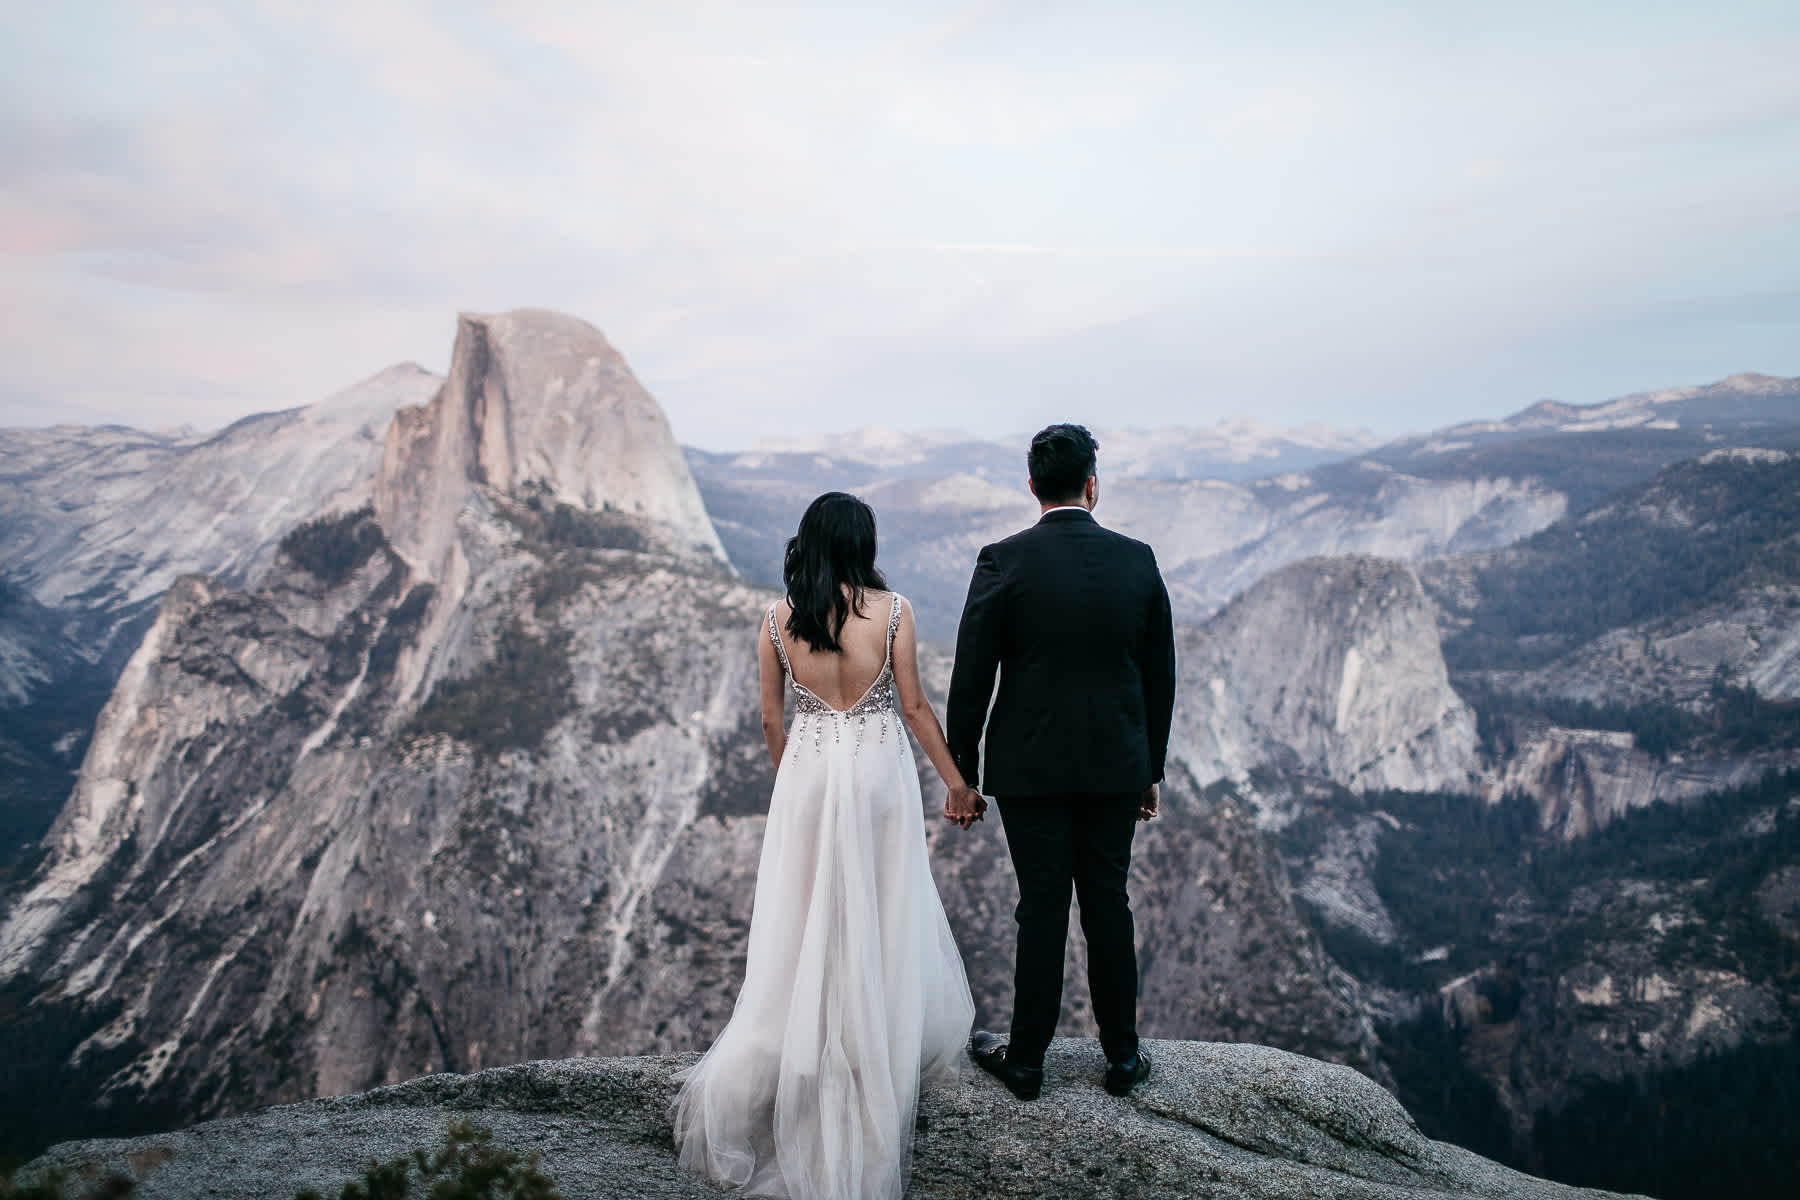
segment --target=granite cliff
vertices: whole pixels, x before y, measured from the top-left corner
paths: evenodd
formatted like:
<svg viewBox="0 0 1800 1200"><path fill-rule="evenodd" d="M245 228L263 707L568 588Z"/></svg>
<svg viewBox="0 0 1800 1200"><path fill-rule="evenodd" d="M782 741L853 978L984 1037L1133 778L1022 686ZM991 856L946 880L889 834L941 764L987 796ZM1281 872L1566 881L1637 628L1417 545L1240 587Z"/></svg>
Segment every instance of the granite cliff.
<svg viewBox="0 0 1800 1200"><path fill-rule="evenodd" d="M117 428L0 429L0 763L0 869L44 832L70 791L101 707L148 627L165 592L184 574L197 573L242 587L272 560L280 540L294 525L327 511L347 511L364 502L381 457L383 433L396 409L428 398L443 381L413 364L402 363L317 404L246 418L213 435Z"/></svg>

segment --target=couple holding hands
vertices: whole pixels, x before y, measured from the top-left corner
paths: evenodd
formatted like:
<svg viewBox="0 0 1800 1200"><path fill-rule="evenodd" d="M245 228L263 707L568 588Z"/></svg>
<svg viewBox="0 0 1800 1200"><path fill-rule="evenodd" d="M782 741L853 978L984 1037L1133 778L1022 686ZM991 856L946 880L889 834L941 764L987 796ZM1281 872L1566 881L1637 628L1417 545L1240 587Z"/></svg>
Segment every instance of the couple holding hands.
<svg viewBox="0 0 1800 1200"><path fill-rule="evenodd" d="M683 1166L750 1193L808 1200L899 1198L905 1189L918 1092L955 1077L964 1053L1023 1101L1037 1098L1060 1007L1071 890L1078 899L1107 1091L1123 1097L1152 1071L1136 1033L1138 976L1127 880L1135 823L1156 815L1175 690L1171 604L1150 547L1097 524L1096 440L1080 425L1052 425L1034 436L1027 457L1030 486L1043 512L1035 526L980 550L961 619L944 726L921 690L912 610L876 569L875 516L865 503L842 492L822 495L809 506L783 560L785 592L759 627L762 723L776 772L761 854L743 986L728 1026L684 1078L671 1115ZM970 1031L974 1013L965 973L927 862L920 789L908 729L947 786L944 817L966 829L986 813L985 793L996 801L1020 891L1011 1037ZM787 688L795 695L793 724L783 727Z"/></svg>

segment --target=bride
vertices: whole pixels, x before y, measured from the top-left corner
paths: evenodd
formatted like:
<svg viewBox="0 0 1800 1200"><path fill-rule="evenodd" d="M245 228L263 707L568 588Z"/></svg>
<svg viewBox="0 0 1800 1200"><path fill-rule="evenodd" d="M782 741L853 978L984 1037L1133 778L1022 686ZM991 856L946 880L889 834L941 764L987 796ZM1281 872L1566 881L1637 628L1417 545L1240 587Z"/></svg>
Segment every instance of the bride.
<svg viewBox="0 0 1800 1200"><path fill-rule="evenodd" d="M777 769L762 848L743 985L730 1021L706 1055L685 1074L671 1113L682 1166L753 1194L812 1200L899 1198L906 1188L917 1093L956 1075L974 1016L967 980L928 866L919 778L904 729L910 729L948 787L944 816L967 829L986 806L952 763L938 719L920 688L912 610L875 568L875 518L868 504L843 492L819 496L807 509L783 560L786 593L759 626L762 728ZM796 693L793 726L783 729L784 684Z"/></svg>

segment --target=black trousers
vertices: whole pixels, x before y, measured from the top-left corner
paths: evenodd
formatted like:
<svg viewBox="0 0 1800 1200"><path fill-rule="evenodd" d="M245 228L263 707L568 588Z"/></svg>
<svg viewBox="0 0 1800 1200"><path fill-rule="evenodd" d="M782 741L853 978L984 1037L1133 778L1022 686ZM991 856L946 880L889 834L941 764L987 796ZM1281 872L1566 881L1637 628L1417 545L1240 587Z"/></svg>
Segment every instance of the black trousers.
<svg viewBox="0 0 1800 1200"><path fill-rule="evenodd" d="M1130 854L1141 794L1075 795L996 798L1020 888L1014 1007L1008 1059L1027 1066L1040 1066L1060 1017L1071 888L1079 902L1081 925L1087 943L1089 987L1103 1051L1110 1062L1123 1062L1136 1053L1138 980L1133 923L1127 891Z"/></svg>

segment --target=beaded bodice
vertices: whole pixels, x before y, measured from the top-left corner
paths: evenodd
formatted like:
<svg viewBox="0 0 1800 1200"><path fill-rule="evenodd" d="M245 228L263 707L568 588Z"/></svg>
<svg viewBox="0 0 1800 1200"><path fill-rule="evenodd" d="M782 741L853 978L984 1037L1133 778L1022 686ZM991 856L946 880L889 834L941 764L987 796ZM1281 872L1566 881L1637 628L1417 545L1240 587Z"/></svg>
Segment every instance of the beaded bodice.
<svg viewBox="0 0 1800 1200"><path fill-rule="evenodd" d="M814 694L795 678L786 653L776 617L777 605L770 605L767 621L768 631L784 672L796 695L796 713L802 715L866 718L872 716L884 716L897 712L897 697L892 669L894 642L901 616L901 599L896 593L893 598L886 637L886 649L882 669L860 698L846 710L834 709Z"/></svg>
<svg viewBox="0 0 1800 1200"><path fill-rule="evenodd" d="M890 724L897 734L901 721L892 667L894 643L901 616L901 598L895 593L888 624L884 662L879 674L856 702L844 710L833 709L794 677L777 622L775 604L769 609L767 629L785 675L795 692L795 742L802 741L803 727L810 730L810 740L815 751L824 749L826 728L830 728L832 745L844 743L846 728L852 732L854 748L860 750L867 736L884 745L889 745ZM904 736L895 736L894 746L904 745Z"/></svg>

